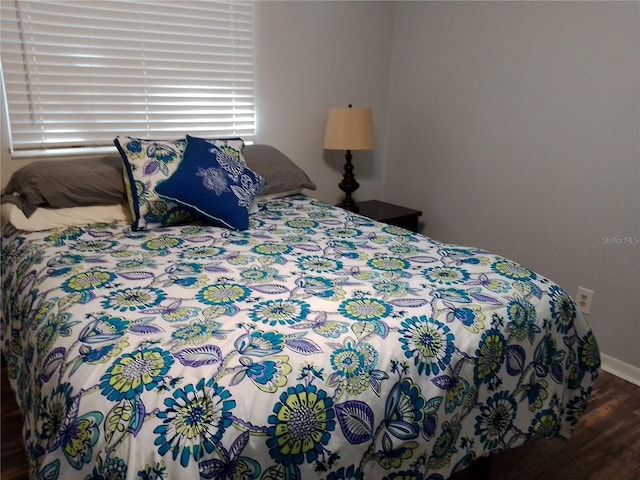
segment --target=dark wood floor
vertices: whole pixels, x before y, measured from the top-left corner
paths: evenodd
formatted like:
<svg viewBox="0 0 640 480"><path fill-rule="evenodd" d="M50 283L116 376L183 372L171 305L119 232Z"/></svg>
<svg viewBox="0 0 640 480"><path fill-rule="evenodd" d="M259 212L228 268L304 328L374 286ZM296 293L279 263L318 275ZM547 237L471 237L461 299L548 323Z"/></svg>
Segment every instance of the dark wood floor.
<svg viewBox="0 0 640 480"><path fill-rule="evenodd" d="M640 480L640 388L603 371L596 383L590 404L585 415L581 420L572 438L567 442L546 440L495 455L491 468L491 480ZM28 474L21 438L21 416L8 382L6 372L3 366L1 375L0 462L0 479L5 480L27 480ZM476 480L464 472L455 476L453 480Z"/></svg>
<svg viewBox="0 0 640 480"><path fill-rule="evenodd" d="M497 454L492 460L491 471L491 480L640 480L640 387L602 371L596 381L590 402L570 441L546 440ZM476 480L464 473L456 476L451 480Z"/></svg>

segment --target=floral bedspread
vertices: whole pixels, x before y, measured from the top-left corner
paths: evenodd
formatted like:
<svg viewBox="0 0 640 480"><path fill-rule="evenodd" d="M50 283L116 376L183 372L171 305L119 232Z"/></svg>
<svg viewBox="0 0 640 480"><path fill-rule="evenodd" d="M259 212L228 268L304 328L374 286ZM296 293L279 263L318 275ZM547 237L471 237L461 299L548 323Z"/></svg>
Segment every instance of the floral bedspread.
<svg viewBox="0 0 640 480"><path fill-rule="evenodd" d="M125 224L100 224L34 233L5 232L2 247L2 347L25 419L24 437L33 478L60 479L110 478L145 479L443 479L479 457L538 438L569 436L585 408L600 362L594 335L562 288L523 266L489 252L443 243L356 215L300 195L260 204L247 232L193 225L133 233Z"/></svg>

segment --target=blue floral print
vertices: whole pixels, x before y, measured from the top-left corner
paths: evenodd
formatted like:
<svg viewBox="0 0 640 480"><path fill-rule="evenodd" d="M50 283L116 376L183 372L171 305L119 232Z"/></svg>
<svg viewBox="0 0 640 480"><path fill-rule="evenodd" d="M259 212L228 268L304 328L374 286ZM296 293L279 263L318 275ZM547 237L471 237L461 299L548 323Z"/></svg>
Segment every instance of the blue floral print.
<svg viewBox="0 0 640 480"><path fill-rule="evenodd" d="M159 480L197 478L227 480L365 480L444 480L472 459L541 438L568 438L586 409L601 362L596 337L562 288L520 264L486 251L442 243L395 226L385 225L301 195L257 202L247 231L235 231L191 221L188 213L159 201L149 185L135 184L142 224L174 223L182 224L139 231L124 223L98 224L39 232L6 231L2 240L2 316L0 340L10 379L25 416L24 440L34 476L55 480L74 478ZM140 167L161 176L176 166L183 144L129 141L128 145L144 160Z"/></svg>

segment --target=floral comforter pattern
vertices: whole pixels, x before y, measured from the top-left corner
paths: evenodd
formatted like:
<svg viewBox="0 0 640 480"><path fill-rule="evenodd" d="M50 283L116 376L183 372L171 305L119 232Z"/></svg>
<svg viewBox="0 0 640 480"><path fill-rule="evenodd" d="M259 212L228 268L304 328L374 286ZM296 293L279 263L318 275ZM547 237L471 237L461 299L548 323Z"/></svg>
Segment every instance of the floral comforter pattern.
<svg viewBox="0 0 640 480"><path fill-rule="evenodd" d="M2 245L3 295L2 347L26 422L24 436L33 478L222 479L443 479L475 458L524 443L532 438L568 437L584 409L600 364L594 335L562 288L523 266L481 250L446 244L362 217L302 196L261 203L247 232L192 225L134 233L123 224L100 224L35 233L5 232Z"/></svg>

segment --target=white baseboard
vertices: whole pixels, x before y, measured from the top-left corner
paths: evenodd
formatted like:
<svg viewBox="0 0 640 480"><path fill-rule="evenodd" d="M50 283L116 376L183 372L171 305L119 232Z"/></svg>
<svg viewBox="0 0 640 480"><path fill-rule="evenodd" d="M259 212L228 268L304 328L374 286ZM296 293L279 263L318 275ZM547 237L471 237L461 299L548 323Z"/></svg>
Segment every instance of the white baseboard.
<svg viewBox="0 0 640 480"><path fill-rule="evenodd" d="M601 368L605 371L634 384L640 386L640 368L634 366L621 361L605 354L601 354Z"/></svg>

